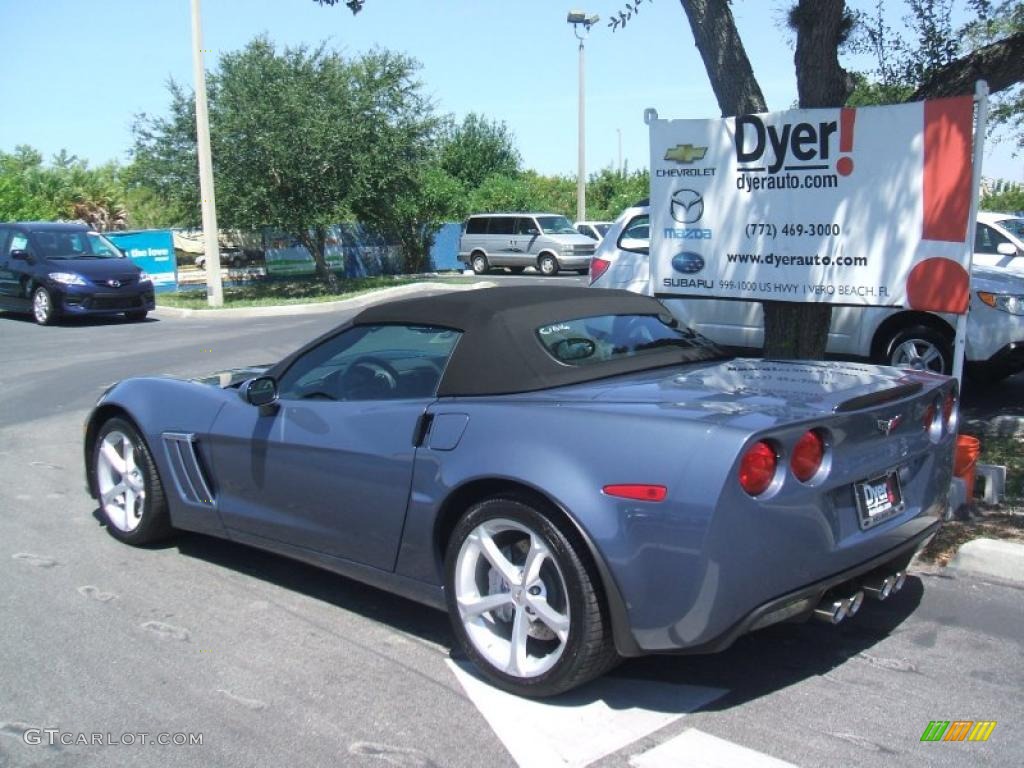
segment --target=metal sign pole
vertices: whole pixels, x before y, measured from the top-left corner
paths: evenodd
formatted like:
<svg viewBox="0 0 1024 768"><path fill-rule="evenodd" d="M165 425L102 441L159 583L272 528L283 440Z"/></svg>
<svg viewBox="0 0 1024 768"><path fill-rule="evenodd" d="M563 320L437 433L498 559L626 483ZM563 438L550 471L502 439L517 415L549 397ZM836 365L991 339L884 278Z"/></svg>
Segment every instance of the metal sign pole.
<svg viewBox="0 0 1024 768"><path fill-rule="evenodd" d="M971 274L975 234L983 158L984 142L988 113L988 99L989 89L986 81L980 80L976 84L976 90L974 98L977 107L974 137L972 168L972 191L970 211L968 221L968 233L966 245L966 264L969 276ZM966 312L957 317L954 351L953 375L957 378L962 390L965 352L966 329L969 316L969 304Z"/></svg>

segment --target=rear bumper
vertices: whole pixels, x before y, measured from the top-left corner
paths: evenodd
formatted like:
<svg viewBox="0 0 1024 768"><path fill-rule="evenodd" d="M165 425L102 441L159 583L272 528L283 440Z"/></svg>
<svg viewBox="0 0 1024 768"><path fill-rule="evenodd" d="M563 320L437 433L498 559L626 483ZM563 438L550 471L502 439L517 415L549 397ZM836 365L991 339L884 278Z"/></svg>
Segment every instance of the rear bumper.
<svg viewBox="0 0 1024 768"><path fill-rule="evenodd" d="M678 654L695 654L719 652L728 648L743 634L783 621L807 617L830 590L849 584L852 591L858 580L876 572L886 575L905 570L913 558L939 530L941 523L935 522L900 546L865 562L771 600L755 608L731 627L717 637L703 644L671 651Z"/></svg>

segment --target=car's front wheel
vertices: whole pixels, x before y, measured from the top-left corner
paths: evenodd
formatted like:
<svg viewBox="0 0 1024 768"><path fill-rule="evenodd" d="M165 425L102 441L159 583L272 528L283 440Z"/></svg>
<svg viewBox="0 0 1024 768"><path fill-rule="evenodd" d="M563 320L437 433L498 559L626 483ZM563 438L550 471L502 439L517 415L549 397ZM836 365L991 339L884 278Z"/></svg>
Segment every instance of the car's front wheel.
<svg viewBox="0 0 1024 768"><path fill-rule="evenodd" d="M545 276L553 276L558 274L559 270L559 265L557 260L552 254L543 254L538 261L538 271Z"/></svg>
<svg viewBox="0 0 1024 768"><path fill-rule="evenodd" d="M164 490L153 458L143 438L131 423L119 416L107 420L99 429L93 451L93 485L99 497L100 507L110 533L119 540L136 545L147 544L168 536L171 529Z"/></svg>
<svg viewBox="0 0 1024 768"><path fill-rule="evenodd" d="M445 585L449 612L458 641L474 664L497 686L514 694L533 697L551 696L570 690L607 671L617 659L597 577L574 545L553 520L530 504L511 498L493 498L474 505L457 524L447 548Z"/></svg>
<svg viewBox="0 0 1024 768"><path fill-rule="evenodd" d="M32 297L32 312L35 322L41 325L51 325L56 321L58 313L56 305L53 297L49 290L42 286L37 286L33 292Z"/></svg>

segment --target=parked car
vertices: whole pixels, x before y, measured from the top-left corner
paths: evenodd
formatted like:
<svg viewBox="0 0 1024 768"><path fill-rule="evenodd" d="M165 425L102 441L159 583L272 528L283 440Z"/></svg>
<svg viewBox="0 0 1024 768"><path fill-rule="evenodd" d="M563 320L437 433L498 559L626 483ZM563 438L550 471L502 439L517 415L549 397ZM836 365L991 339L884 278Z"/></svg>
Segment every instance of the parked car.
<svg viewBox="0 0 1024 768"><path fill-rule="evenodd" d="M459 246L459 260L470 266L476 274L485 274L493 267L509 267L516 274L528 267L535 267L542 275L553 276L563 269L586 272L596 245L594 239L577 232L567 218L558 214L528 213L509 214L508 213L471 215L465 223Z"/></svg>
<svg viewBox="0 0 1024 768"><path fill-rule="evenodd" d="M155 309L153 285L149 277L105 237L82 224L42 222L15 222L0 224L0 309L30 313L38 324L50 325L63 316L103 316L123 313L129 320L143 320L149 311Z"/></svg>
<svg viewBox="0 0 1024 768"><path fill-rule="evenodd" d="M219 536L309 562L449 612L459 645L496 686L526 696L557 695L601 674L623 656L675 651L708 652L724 649L744 633L782 621L812 617L834 624L858 613L865 596L883 599L901 586L910 557L935 533L946 510L958 409L956 380L924 372L857 364L734 359L675 321L655 299L620 291L590 291L583 287L519 286L450 293L373 306L276 364L194 380L130 378L108 389L87 420L84 448L88 486L113 537L130 544L147 544L178 528Z"/></svg>
<svg viewBox="0 0 1024 768"><path fill-rule="evenodd" d="M827 353L893 365L920 368L946 374L952 373L956 316L895 308L833 306ZM1024 277L1004 269L977 264L972 268L970 307L965 349L967 372L978 381L992 382L1024 370ZM623 212L595 253L590 272L590 287L624 289L648 295L652 294L649 263L649 203L645 200ZM742 350L759 349L763 346L763 316L760 302L693 298L663 299L663 303L682 322L721 345Z"/></svg>
<svg viewBox="0 0 1024 768"><path fill-rule="evenodd" d="M244 266L247 262L247 256L244 250L240 249L223 249L219 251L220 263L222 267L237 268ZM195 267L205 270L207 258L205 253L200 253L195 256Z"/></svg>
<svg viewBox="0 0 1024 768"><path fill-rule="evenodd" d="M1024 218L1010 214L986 212L978 212L973 260L975 264L1004 268L1024 274Z"/></svg>
<svg viewBox="0 0 1024 768"><path fill-rule="evenodd" d="M575 229L581 234L588 236L597 241L601 241L613 222L601 221L579 221L574 224Z"/></svg>

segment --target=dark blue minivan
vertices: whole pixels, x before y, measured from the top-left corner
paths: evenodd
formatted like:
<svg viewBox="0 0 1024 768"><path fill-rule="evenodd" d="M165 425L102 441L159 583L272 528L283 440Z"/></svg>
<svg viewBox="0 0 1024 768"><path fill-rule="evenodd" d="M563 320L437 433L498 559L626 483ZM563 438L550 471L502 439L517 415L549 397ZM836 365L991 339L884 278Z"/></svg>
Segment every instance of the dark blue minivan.
<svg viewBox="0 0 1024 768"><path fill-rule="evenodd" d="M31 313L37 323L44 325L55 323L61 316L89 316L123 314L130 320L143 320L154 307L154 287L147 275L106 238L81 223L17 222L0 224L0 309Z"/></svg>

